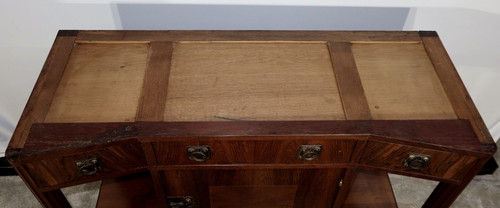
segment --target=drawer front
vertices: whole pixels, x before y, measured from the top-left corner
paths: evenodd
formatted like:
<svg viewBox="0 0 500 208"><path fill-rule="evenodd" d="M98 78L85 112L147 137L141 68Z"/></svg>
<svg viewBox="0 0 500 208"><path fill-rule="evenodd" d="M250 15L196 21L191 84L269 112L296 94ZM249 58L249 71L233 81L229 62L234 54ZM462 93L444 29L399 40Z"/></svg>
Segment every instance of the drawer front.
<svg viewBox="0 0 500 208"><path fill-rule="evenodd" d="M263 140L217 140L185 141L176 141L154 142L153 144L157 160L159 165L186 165L209 164L319 164L348 163L356 143L355 139L316 139L292 138L289 137L285 138L271 138ZM196 161L189 158L188 148L193 146L209 146L211 153L211 158L204 161ZM303 145L321 145L321 152L318 158L310 161L299 158L299 149ZM307 148L311 146L303 146Z"/></svg>
<svg viewBox="0 0 500 208"><path fill-rule="evenodd" d="M455 153L445 152L428 149L375 141L369 141L364 150L360 163L374 167L394 170L440 177L448 179L461 180L478 159L476 157L460 155ZM412 167L412 159L415 160L415 158L422 161L416 161ZM425 157L427 157L428 161L424 161Z"/></svg>
<svg viewBox="0 0 500 208"><path fill-rule="evenodd" d="M132 142L134 143L123 144L76 154L68 155L57 158L51 158L33 162L27 163L24 166L34 180L35 180L39 187L45 187L58 185L83 179L96 178L103 177L108 175L121 173L146 166L147 164L142 148L139 142ZM84 160L92 162L92 158L96 158L99 164L82 164ZM76 166L78 161L80 161L80 169Z"/></svg>

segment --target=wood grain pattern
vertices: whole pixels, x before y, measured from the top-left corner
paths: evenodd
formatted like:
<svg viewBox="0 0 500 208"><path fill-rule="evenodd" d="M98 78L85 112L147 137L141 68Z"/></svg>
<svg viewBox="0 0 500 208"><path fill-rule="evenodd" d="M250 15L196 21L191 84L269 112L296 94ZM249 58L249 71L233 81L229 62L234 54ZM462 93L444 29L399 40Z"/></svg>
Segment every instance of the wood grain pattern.
<svg viewBox="0 0 500 208"><path fill-rule="evenodd" d="M63 194L61 190L55 189L57 190L45 191L45 192L38 189L36 183L32 177L28 173L24 167L20 163L16 163L12 165L18 173L22 180L27 184L29 189L34 195L39 202L44 206L48 208L67 208L71 207L69 203Z"/></svg>
<svg viewBox="0 0 500 208"><path fill-rule="evenodd" d="M156 199L153 187L153 182L148 173L139 173L136 174L124 176L112 179L103 180L101 186L96 207L101 208L117 207L124 208L135 208L139 207L144 208L156 208L160 207L160 200Z"/></svg>
<svg viewBox="0 0 500 208"><path fill-rule="evenodd" d="M145 74L141 96L138 107L136 121L162 121L165 108L165 104L167 96L167 90L173 47L173 42L151 42L149 50L148 65Z"/></svg>
<svg viewBox="0 0 500 208"><path fill-rule="evenodd" d="M11 156L10 152L15 153L15 149L22 148L28 136L32 123L38 123L44 120L62 76L68 59L72 50L76 36L58 36L54 42L37 81L19 121L19 122L9 143L8 149L6 153L7 158Z"/></svg>
<svg viewBox="0 0 500 208"><path fill-rule="evenodd" d="M294 201L297 190L297 185L276 185L274 186L209 186L210 208L232 208L236 207L243 208L253 208L257 207L262 208L294 208Z"/></svg>
<svg viewBox="0 0 500 208"><path fill-rule="evenodd" d="M413 172L414 174L431 175L449 179L461 180L472 166L477 162L478 158L476 157L459 155L454 153L438 151L427 149L408 146L375 141L369 141L365 149L362 157L359 163L375 167L399 170L403 170L407 172ZM409 153L417 153L431 156L430 164L427 167L420 170L414 170L402 166L403 162Z"/></svg>
<svg viewBox="0 0 500 208"><path fill-rule="evenodd" d="M120 205L120 207L149 207L150 204L154 204L154 194L144 194L153 192L152 183L147 174L138 174L114 179L104 180L99 195L97 207L106 207ZM360 170L352 182L353 192L350 193L349 198L344 207L369 207L373 208L380 207L397 207L394 200L387 174L374 172L364 170ZM261 194L252 190L258 190L259 187L265 189L263 193L267 193L270 195L262 197L269 197L275 199L274 194L285 197L288 193L296 189L296 185L282 185L264 186L245 186L235 187L234 190L245 192L242 188L249 188L252 193L257 195ZM209 189L211 198L214 195L212 190L222 188L221 192L225 189L232 189L232 186L211 186ZM240 203L237 207L243 206L253 203ZM273 190L282 190L287 193L277 193ZM216 194L219 196L232 199L224 195ZM284 207L293 207L283 203ZM224 199L215 203L223 203ZM214 207L213 201L211 201L211 207ZM280 203L276 199L274 203ZM234 193L226 193L230 195ZM240 200L248 200L248 198ZM347 187L347 185L341 188Z"/></svg>
<svg viewBox="0 0 500 208"><path fill-rule="evenodd" d="M395 205L386 175L362 171L355 177L355 170L362 169L381 171L441 181L423 207L449 207L495 150L496 146L435 32L319 31L60 31L46 62L7 150L7 157L43 205L47 207L70 207L59 188L145 171L150 173L107 183L99 206L166 206L166 196L195 195L200 207L339 207L347 197L346 207L372 206L391 207ZM186 159L185 146L209 144L213 149L212 159L203 164ZM76 169L73 161L98 156L105 169L93 176L82 176ZM432 155L430 166L421 170L413 170L401 166L409 152ZM320 159L308 162L297 159L297 148L303 144L322 144L324 149ZM144 205L126 199L144 199ZM350 203L361 195L365 200ZM342 178L343 188L337 186ZM107 199L110 205L102 204Z"/></svg>
<svg viewBox="0 0 500 208"><path fill-rule="evenodd" d="M359 76L354 58L352 54L350 43L329 42L328 44L334 70L345 114L347 120L369 120L372 118L362 84Z"/></svg>
<svg viewBox="0 0 500 208"><path fill-rule="evenodd" d="M437 34L434 36L421 37L426 51L434 67L442 85L446 92L459 119L466 119L470 120L474 129L478 135L481 143L489 144L493 144L495 143L489 132L489 131L466 89L450 58Z"/></svg>
<svg viewBox="0 0 500 208"><path fill-rule="evenodd" d="M385 173L368 171L364 170L358 170L356 177L356 179L352 181L351 190L342 208L396 208L398 207L395 199L393 193L392 187L387 174Z"/></svg>
<svg viewBox="0 0 500 208"><path fill-rule="evenodd" d="M235 31L203 31L201 30L191 31L104 31L80 31L77 40L80 41L333 41L338 42L361 41L421 41L418 32L412 31L243 31L239 30Z"/></svg>
<svg viewBox="0 0 500 208"><path fill-rule="evenodd" d="M332 208L342 208L344 205L345 201L349 194L352 187L352 183L355 178L356 174L356 171L357 165L356 168L348 168L344 169L341 180L342 180L342 185L338 184L339 186L339 190Z"/></svg>
<svg viewBox="0 0 500 208"><path fill-rule="evenodd" d="M289 136L285 138L273 137L269 137L264 140L257 141L253 140L242 141L238 140L227 141L198 139L197 141L184 141L158 142L154 143L154 151L157 153L158 165L172 165L227 164L321 164L348 163L350 159L354 146L357 142L353 138L349 140L342 140L342 138L327 137L325 138L301 136L300 137ZM211 146L212 152L212 158L202 163L190 160L186 157L186 146L191 145L207 145ZM322 152L320 158L312 161L306 161L297 158L297 151L301 145L322 145Z"/></svg>
<svg viewBox="0 0 500 208"><path fill-rule="evenodd" d="M463 180L459 184L439 183L437 187L433 191L422 207L425 208L433 208L448 207L452 205L455 200L460 194L467 186L481 169L488 160L488 158L483 158L475 163L473 167L470 168Z"/></svg>
<svg viewBox="0 0 500 208"><path fill-rule="evenodd" d="M148 48L148 44L78 44L75 47L69 60L63 77L44 122L58 123L63 122L108 122L113 121L118 122L131 121L135 120L138 103L147 62Z"/></svg>
<svg viewBox="0 0 500 208"><path fill-rule="evenodd" d="M126 172L136 169L142 168L146 166L146 161L141 147L136 143L131 143L117 146L113 146L108 148L95 150L72 155L67 155L61 158L53 158L36 161L29 163L25 163L24 166L29 173L37 183L38 187L46 187L58 185L87 178L93 178L102 177L108 175ZM77 160L87 159L93 157L98 157L103 167L103 170L91 176L86 176L79 173L74 163Z"/></svg>
<svg viewBox="0 0 500 208"><path fill-rule="evenodd" d="M336 184L339 182L341 170L333 169L274 169L263 169L259 170L182 170L162 171L166 181L164 185L167 189L168 194L174 196L185 196L187 195L195 197L200 208L210 207L212 201L221 199L215 198L211 199L209 194L211 186L253 186L257 189L264 188L271 186L297 186L297 190L294 201L294 207L301 207L305 208L314 207L331 207L333 203L337 190ZM247 196L251 199L254 196Z"/></svg>
<svg viewBox="0 0 500 208"><path fill-rule="evenodd" d="M157 198L159 202L159 206L163 207L167 207L167 203L166 205L167 200L165 195L165 191L162 185L160 184L163 184L161 176L158 170L154 168L157 164L157 161L153 146L151 142L141 142L142 147L145 154L145 155L153 183L154 190L156 197Z"/></svg>
<svg viewBox="0 0 500 208"><path fill-rule="evenodd" d="M457 119L455 113L444 91L424 48L421 44L352 44L352 50L356 63L373 119Z"/></svg>
<svg viewBox="0 0 500 208"><path fill-rule="evenodd" d="M341 120L345 119L333 72L327 47L325 43L320 44L264 43L249 44L207 43L202 44L192 43L176 44L173 54L167 98L167 105L164 117L164 121L230 121L253 120Z"/></svg>
<svg viewBox="0 0 500 208"><path fill-rule="evenodd" d="M496 147L480 144L469 122L465 120L381 120L374 121L367 120L363 121L270 121L248 122L180 122L114 123L40 124L33 125L30 138L23 151L23 157L50 151L60 151L65 148L99 144L117 140L123 140L140 137L142 141L197 141L201 137L216 137L220 140L266 140L270 137L292 135L299 136L333 136L337 134L345 135L349 134L360 135L364 139L368 135L379 135L375 137L370 137L371 139L417 146L427 148L473 155L490 155L495 152Z"/></svg>

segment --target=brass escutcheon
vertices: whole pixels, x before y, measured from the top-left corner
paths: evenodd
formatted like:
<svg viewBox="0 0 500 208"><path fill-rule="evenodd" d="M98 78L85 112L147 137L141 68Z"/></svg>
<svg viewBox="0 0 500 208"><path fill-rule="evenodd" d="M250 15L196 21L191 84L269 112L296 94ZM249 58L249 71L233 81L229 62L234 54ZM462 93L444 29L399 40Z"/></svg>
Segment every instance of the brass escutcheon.
<svg viewBox="0 0 500 208"><path fill-rule="evenodd" d="M88 175L93 175L102 170L102 165L97 157L92 157L94 158L90 158L83 160L79 160L75 161L75 165L78 171L83 175L90 176Z"/></svg>
<svg viewBox="0 0 500 208"><path fill-rule="evenodd" d="M414 170L420 170L428 166L430 162L431 158L431 156L429 155L420 154L416 153L409 153L403 162L402 166L405 167L410 168Z"/></svg>
<svg viewBox="0 0 500 208"><path fill-rule="evenodd" d="M297 157L300 159L308 161L311 161L319 158L321 154L322 150L322 145L301 145L298 150Z"/></svg>
<svg viewBox="0 0 500 208"><path fill-rule="evenodd" d="M199 162L204 162L207 160L211 159L212 154L211 147L207 145L203 145L199 146L188 146L186 147L186 151L188 159Z"/></svg>
<svg viewBox="0 0 500 208"><path fill-rule="evenodd" d="M168 208L194 208L195 206L195 198L191 196L168 196L167 198L168 204Z"/></svg>

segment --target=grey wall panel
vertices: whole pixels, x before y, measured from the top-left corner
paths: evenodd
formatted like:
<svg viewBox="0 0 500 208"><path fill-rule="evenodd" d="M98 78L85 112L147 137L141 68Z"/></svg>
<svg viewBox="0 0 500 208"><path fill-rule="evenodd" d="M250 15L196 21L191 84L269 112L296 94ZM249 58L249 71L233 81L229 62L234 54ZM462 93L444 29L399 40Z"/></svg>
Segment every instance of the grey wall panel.
<svg viewBox="0 0 500 208"><path fill-rule="evenodd" d="M402 30L408 15L410 8L359 7L309 7L287 6L241 6L219 5L172 5L150 4L116 4L116 10L123 29L178 30L187 30L191 29L202 30L316 30Z"/></svg>

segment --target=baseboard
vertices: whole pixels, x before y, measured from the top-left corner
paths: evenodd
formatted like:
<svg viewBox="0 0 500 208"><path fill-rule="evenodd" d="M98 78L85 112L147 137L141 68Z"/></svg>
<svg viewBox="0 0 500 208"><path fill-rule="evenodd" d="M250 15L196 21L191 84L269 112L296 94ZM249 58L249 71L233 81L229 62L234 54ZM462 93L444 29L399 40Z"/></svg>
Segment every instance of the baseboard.
<svg viewBox="0 0 500 208"><path fill-rule="evenodd" d="M14 169L6 159L5 157L0 157L0 176L11 176L18 175L16 171Z"/></svg>

